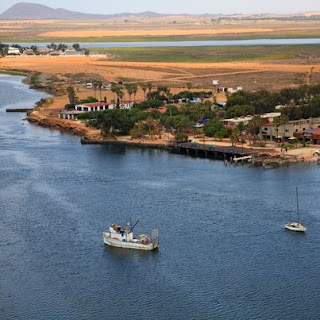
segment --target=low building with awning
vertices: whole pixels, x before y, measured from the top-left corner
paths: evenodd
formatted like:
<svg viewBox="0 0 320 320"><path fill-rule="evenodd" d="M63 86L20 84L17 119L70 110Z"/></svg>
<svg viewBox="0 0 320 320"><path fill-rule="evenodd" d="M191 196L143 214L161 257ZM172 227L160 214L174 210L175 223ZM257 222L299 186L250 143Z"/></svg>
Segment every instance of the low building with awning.
<svg viewBox="0 0 320 320"><path fill-rule="evenodd" d="M310 142L313 144L320 144L320 128L316 128L314 129L308 129L303 131L297 132L294 133L293 136L304 142Z"/></svg>

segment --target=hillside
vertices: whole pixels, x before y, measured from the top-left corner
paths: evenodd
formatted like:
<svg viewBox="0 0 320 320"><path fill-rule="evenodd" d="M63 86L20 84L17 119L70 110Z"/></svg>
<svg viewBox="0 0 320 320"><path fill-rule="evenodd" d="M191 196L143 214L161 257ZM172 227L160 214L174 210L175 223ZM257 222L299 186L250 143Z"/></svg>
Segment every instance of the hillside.
<svg viewBox="0 0 320 320"><path fill-rule="evenodd" d="M38 4L34 3L22 2L14 5L0 15L0 20L95 20L100 19L98 20L120 17L154 18L175 16L180 17L199 17L207 18L209 17L217 21L230 20L232 21L237 20L287 20L291 21L300 20L320 20L320 12L312 12L292 14L287 15L283 14L234 14L224 15L211 13L205 14L183 14L179 13L171 14L161 14L149 11L138 13L133 13L125 12L117 14L91 14L67 10L62 8L54 9L45 5Z"/></svg>
<svg viewBox="0 0 320 320"><path fill-rule="evenodd" d="M128 13L124 13L115 15L109 14L90 14L72 11L64 9L54 9L44 5L32 3L23 2L14 5L0 15L0 20L45 20L50 19L73 20L84 20L103 19L107 19L112 17L121 16L128 16L132 15L142 17L151 17L160 16L162 15L152 12L146 12L134 14Z"/></svg>

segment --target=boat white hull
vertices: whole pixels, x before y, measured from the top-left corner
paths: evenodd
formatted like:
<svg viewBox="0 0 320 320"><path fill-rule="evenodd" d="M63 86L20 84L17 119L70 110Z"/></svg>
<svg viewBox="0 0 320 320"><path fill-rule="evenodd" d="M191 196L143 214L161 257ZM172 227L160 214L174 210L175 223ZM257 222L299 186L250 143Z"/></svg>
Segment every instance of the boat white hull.
<svg viewBox="0 0 320 320"><path fill-rule="evenodd" d="M304 232L306 231L306 227L305 227L299 223L297 222L291 222L293 223L288 223L284 225L287 230L299 232Z"/></svg>
<svg viewBox="0 0 320 320"><path fill-rule="evenodd" d="M149 251L156 249L158 246L158 244L151 243L147 244L145 244L134 242L126 242L115 239L110 238L105 236L103 236L104 243L109 246L123 248L140 250Z"/></svg>

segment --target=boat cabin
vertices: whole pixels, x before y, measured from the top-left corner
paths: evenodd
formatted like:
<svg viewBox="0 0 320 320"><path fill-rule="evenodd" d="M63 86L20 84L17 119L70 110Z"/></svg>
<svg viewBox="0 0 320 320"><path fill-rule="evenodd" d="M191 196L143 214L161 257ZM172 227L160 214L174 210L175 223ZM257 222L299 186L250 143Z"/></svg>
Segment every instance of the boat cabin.
<svg viewBox="0 0 320 320"><path fill-rule="evenodd" d="M122 227L115 224L112 224L109 229L110 233L110 238L125 242L128 242L133 241L133 232L132 232L130 227L128 226Z"/></svg>

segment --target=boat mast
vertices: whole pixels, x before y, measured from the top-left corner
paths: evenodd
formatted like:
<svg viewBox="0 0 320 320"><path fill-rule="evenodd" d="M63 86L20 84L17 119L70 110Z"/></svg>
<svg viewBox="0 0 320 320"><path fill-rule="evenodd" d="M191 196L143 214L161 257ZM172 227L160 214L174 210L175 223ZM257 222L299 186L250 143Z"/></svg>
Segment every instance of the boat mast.
<svg viewBox="0 0 320 320"><path fill-rule="evenodd" d="M133 232L133 230L140 220L139 218L136 223L135 222L134 226L130 225L133 226L131 228L131 232Z"/></svg>
<svg viewBox="0 0 320 320"><path fill-rule="evenodd" d="M300 223L300 216L299 218L300 215L299 210L299 206L298 193L298 189L296 186L296 197L297 211L298 219L298 223Z"/></svg>

